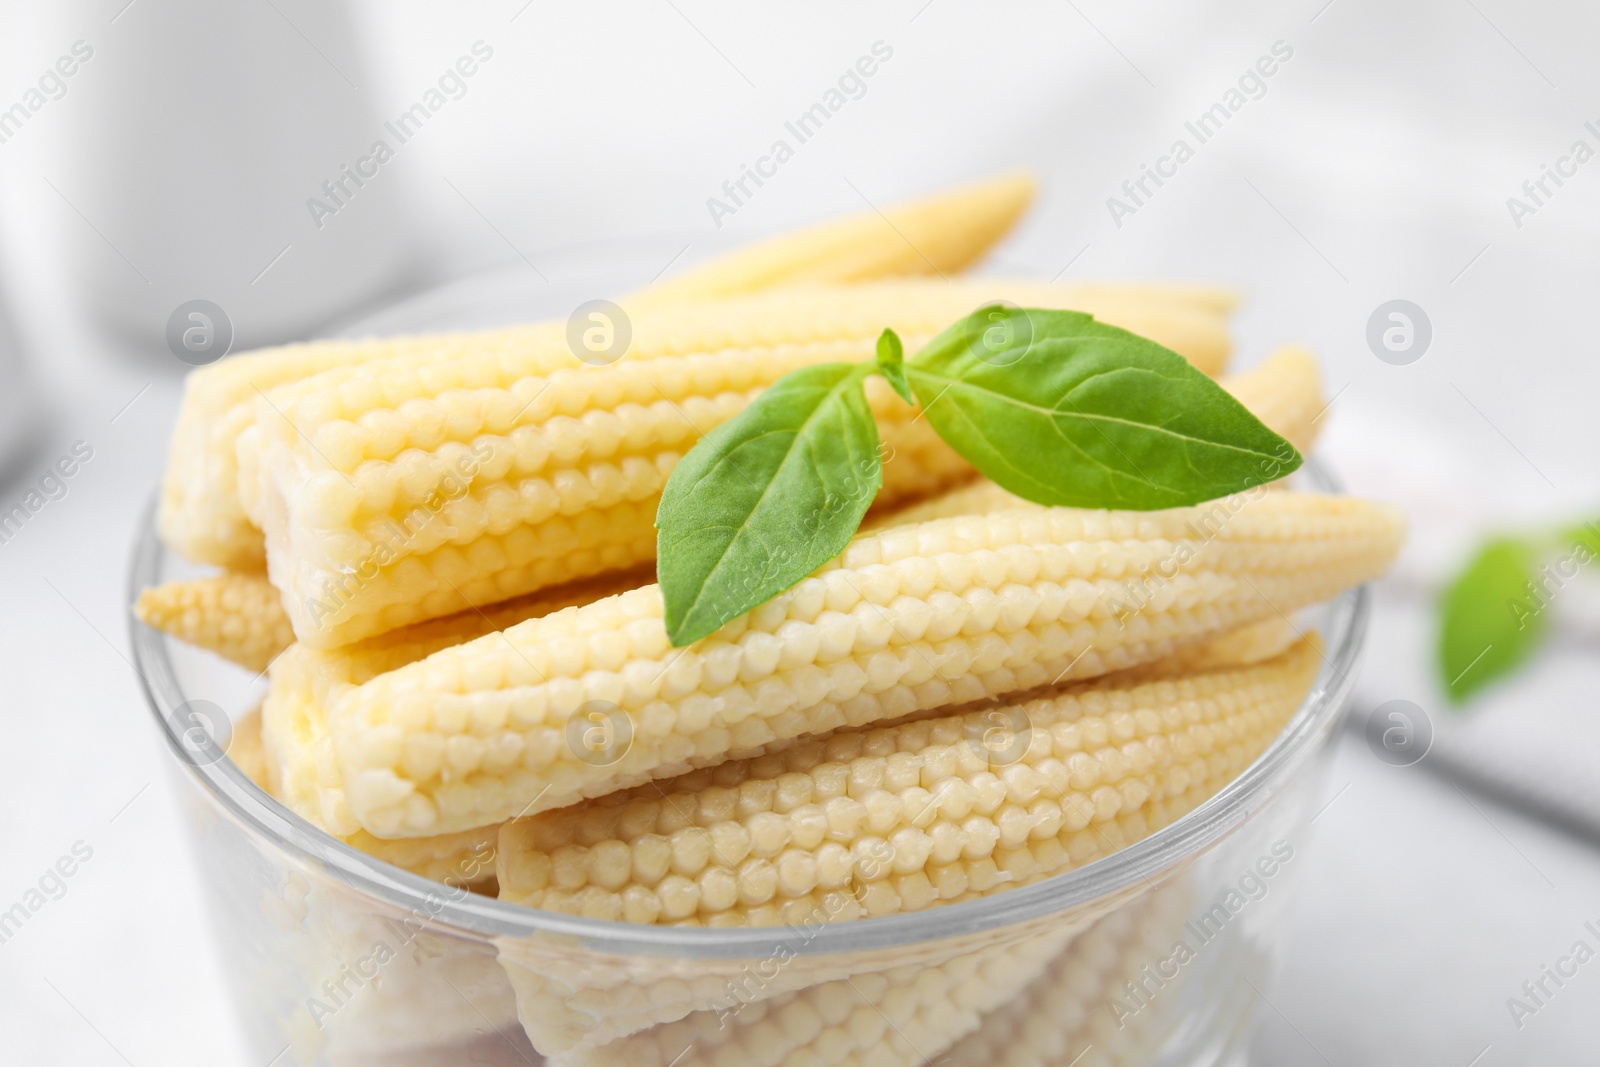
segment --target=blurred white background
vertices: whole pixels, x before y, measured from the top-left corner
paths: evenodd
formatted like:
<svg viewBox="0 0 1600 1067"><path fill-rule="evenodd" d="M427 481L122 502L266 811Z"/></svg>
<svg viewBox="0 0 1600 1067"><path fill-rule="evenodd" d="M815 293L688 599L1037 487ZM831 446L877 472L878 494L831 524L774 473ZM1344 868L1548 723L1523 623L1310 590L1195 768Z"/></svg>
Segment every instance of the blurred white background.
<svg viewBox="0 0 1600 1067"><path fill-rule="evenodd" d="M1040 203L988 269L1076 277L1171 277L1231 281L1249 293L1236 333L1243 364L1285 341L1307 342L1324 360L1330 406L1325 451L1356 489L1412 507L1417 535L1385 604L1354 716L1389 698L1413 699L1433 717L1446 765L1503 771L1598 812L1595 628L1564 600L1570 637L1462 716L1446 710L1432 677L1429 590L1487 530L1600 512L1592 309L1600 271L1600 160L1582 166L1518 222L1506 204L1581 140L1600 151L1600 7L1496 0L972 3L950 0L779 6L684 0L595 3L257 0L73 0L47 5L0 2L0 444L13 428L30 430L0 484L0 507L10 507L78 440L94 449L66 489L0 548L0 652L6 719L0 754L0 907L81 839L94 849L64 895L0 947L0 1026L7 1063L244 1064L199 905L197 874L126 654L124 568L136 521L158 477L183 374L162 333L169 311L193 297L222 304L244 345L311 335L413 290L497 266L539 274L567 248L663 239L687 263L755 237L1020 165L1041 175ZM1280 980L1263 991L1258 1061L1267 1064L1572 1064L1592 1062L1600 1028L1600 963L1518 1027L1505 1002L1600 919L1600 857L1583 834L1555 829L1439 772L1380 764L1356 735L1346 737L1309 845ZM893 50L866 88L719 227L706 205L878 41ZM1156 159L1278 42L1293 53L1250 101L1134 214L1115 220L1106 201ZM1432 323L1432 346L1409 366L1380 362L1365 340L1373 309L1397 297L1417 303ZM395 157L319 228L305 202L384 137ZM404 145L383 131L476 46L489 57ZM78 41L93 51L24 121L3 118Z"/></svg>

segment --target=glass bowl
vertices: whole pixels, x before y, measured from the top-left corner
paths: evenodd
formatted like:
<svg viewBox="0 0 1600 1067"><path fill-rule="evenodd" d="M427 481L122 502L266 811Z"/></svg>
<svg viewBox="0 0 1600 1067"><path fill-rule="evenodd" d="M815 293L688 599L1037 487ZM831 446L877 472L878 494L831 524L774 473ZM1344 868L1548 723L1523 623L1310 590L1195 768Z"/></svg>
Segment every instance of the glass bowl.
<svg viewBox="0 0 1600 1067"><path fill-rule="evenodd" d="M775 928L707 929L631 925L534 910L421 878L354 849L292 814L225 755L232 729L259 701L265 682L134 622L131 647L149 706L171 749L189 821L205 863L211 909L255 1062L310 1065L625 1064L631 1067L783 1063L1040 1067L1241 1063L1283 910L1298 872L1308 810L1320 792L1332 734L1352 685L1370 610L1368 592L1357 588L1304 617L1322 636L1325 661L1307 698L1268 750L1216 795L1150 836L1084 867L984 898L891 917ZM627 272L607 264L569 270L566 283L542 283L525 272L492 274L409 301L342 331L348 334L484 326L563 315L586 299L649 280L646 254ZM129 591L194 573L160 546L151 511L140 530ZM1310 462L1297 477L1308 489L1338 491L1327 471Z"/></svg>

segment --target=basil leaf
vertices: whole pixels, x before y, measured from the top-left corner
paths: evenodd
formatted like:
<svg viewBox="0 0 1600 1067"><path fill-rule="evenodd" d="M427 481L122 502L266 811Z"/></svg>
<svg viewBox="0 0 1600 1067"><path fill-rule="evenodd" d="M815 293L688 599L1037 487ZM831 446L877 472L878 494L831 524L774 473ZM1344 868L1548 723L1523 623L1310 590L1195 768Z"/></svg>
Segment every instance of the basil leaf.
<svg viewBox="0 0 1600 1067"><path fill-rule="evenodd" d="M842 551L856 532L882 481L878 434L862 385L873 365L839 364L810 366L789 373L767 388L739 415L713 430L677 464L669 478L658 511L658 573L669 639L674 646L688 645L788 588Z"/></svg>
<svg viewBox="0 0 1600 1067"><path fill-rule="evenodd" d="M1149 510L1196 504L1275 480L1297 469L1303 461L1292 445L1266 427L1222 388L1171 350L1078 312L1013 308L996 304L980 310L942 333L905 365L910 383L936 432L987 477L1018 496L1045 505Z"/></svg>
<svg viewBox="0 0 1600 1067"><path fill-rule="evenodd" d="M903 353L903 344L897 334L891 329L886 328L879 337L877 344L876 362L879 370L902 399L911 404L915 403L906 376Z"/></svg>
<svg viewBox="0 0 1600 1067"><path fill-rule="evenodd" d="M1485 686L1518 668L1537 648L1547 632L1543 601L1530 595L1528 586L1535 578L1534 552L1526 543L1503 538L1485 545L1442 595L1438 664L1447 694L1453 702L1461 703Z"/></svg>

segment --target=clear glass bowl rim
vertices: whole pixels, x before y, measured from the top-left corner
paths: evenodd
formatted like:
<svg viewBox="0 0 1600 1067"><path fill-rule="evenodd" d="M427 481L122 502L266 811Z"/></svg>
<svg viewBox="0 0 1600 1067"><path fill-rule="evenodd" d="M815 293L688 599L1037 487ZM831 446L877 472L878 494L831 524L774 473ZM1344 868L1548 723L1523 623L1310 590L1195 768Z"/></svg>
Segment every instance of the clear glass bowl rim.
<svg viewBox="0 0 1600 1067"><path fill-rule="evenodd" d="M1332 731L1354 682L1371 609L1369 591L1364 586L1346 592L1330 604L1323 635L1325 661L1309 694L1278 738L1243 773L1199 807L1138 842L1080 868L992 896L917 912L826 925L798 939L789 927L711 929L642 925L542 911L470 893L461 894L367 855L315 827L263 792L228 759L198 766L186 756L174 711L191 699L183 690L165 636L129 616L134 665L148 706L175 759L232 821L283 853L396 910L428 914L431 921L478 939L550 937L574 938L588 949L622 955L722 959L762 957L783 944L788 952L806 956L905 947L1039 919L1157 879L1165 871L1208 850L1249 819L1284 788ZM165 550L157 536L154 499L139 527L129 575L129 605L142 588L160 581ZM1328 469L1309 458L1301 472L1307 488L1325 492L1341 491Z"/></svg>

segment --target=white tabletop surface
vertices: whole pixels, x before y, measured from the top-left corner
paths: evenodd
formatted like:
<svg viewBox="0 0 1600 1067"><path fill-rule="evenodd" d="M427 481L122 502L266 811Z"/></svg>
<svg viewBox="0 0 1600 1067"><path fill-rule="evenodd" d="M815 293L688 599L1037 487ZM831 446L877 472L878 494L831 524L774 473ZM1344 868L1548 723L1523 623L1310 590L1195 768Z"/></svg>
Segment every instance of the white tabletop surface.
<svg viewBox="0 0 1600 1067"><path fill-rule="evenodd" d="M1292 340L1320 353L1330 396L1327 452L1361 490L1417 507L1419 540L1384 600L1356 712L1394 696L1415 700L1452 730L1428 670L1426 590L1487 528L1594 512L1600 367L1592 352L1600 171L1583 171L1518 228L1505 201L1578 138L1600 111L1592 54L1600 18L1590 7L1481 0L1018 4L974 5L938 0L756 15L748 6L679 0L559 14L540 3L391 4L355 4L365 94L378 115L397 113L474 39L493 40L496 66L394 166L432 280L507 261L537 271L542 252L596 240L684 233L685 263L746 238L1018 164L1040 171L1041 202L997 266L1049 275L1195 277L1237 282L1251 297L1235 329L1241 363ZM36 448L0 487L0 506L20 500L48 464L83 440L94 455L14 539L0 546L0 709L0 911L17 901L75 844L93 854L0 950L0 1063L267 1067L243 1059L198 890L204 860L187 847L171 778L126 657L124 573L134 527L160 471L183 370L154 337L119 337L96 326L95 282L64 249L81 239L103 241L107 270L141 262L132 220L101 215L73 126L116 102L119 46L177 3L82 3L47 15L0 3L2 69L40 70L77 37L93 37L99 62L0 152L0 248L10 304L38 378ZM1506 1002L1600 922L1600 852L1593 843L1548 827L1421 767L1391 768L1347 733L1327 785L1327 805L1303 834L1307 859L1282 944L1283 974L1265 990L1256 1060L1263 1065L1590 1064L1600 1036L1600 961L1588 964L1519 1028ZM1525 737L1544 729L1569 766L1594 765L1592 706L1600 671L1590 640L1569 639L1463 719ZM704 202L876 40L892 42L896 56L814 143L719 230ZM1117 227L1105 202L1280 39L1295 58L1151 201ZM1434 323L1433 349L1410 367L1380 363L1364 341L1368 314L1396 296L1422 304ZM292 78L332 80L314 12L283 2L279 36L258 40ZM315 245L295 230L278 272L315 271Z"/></svg>

